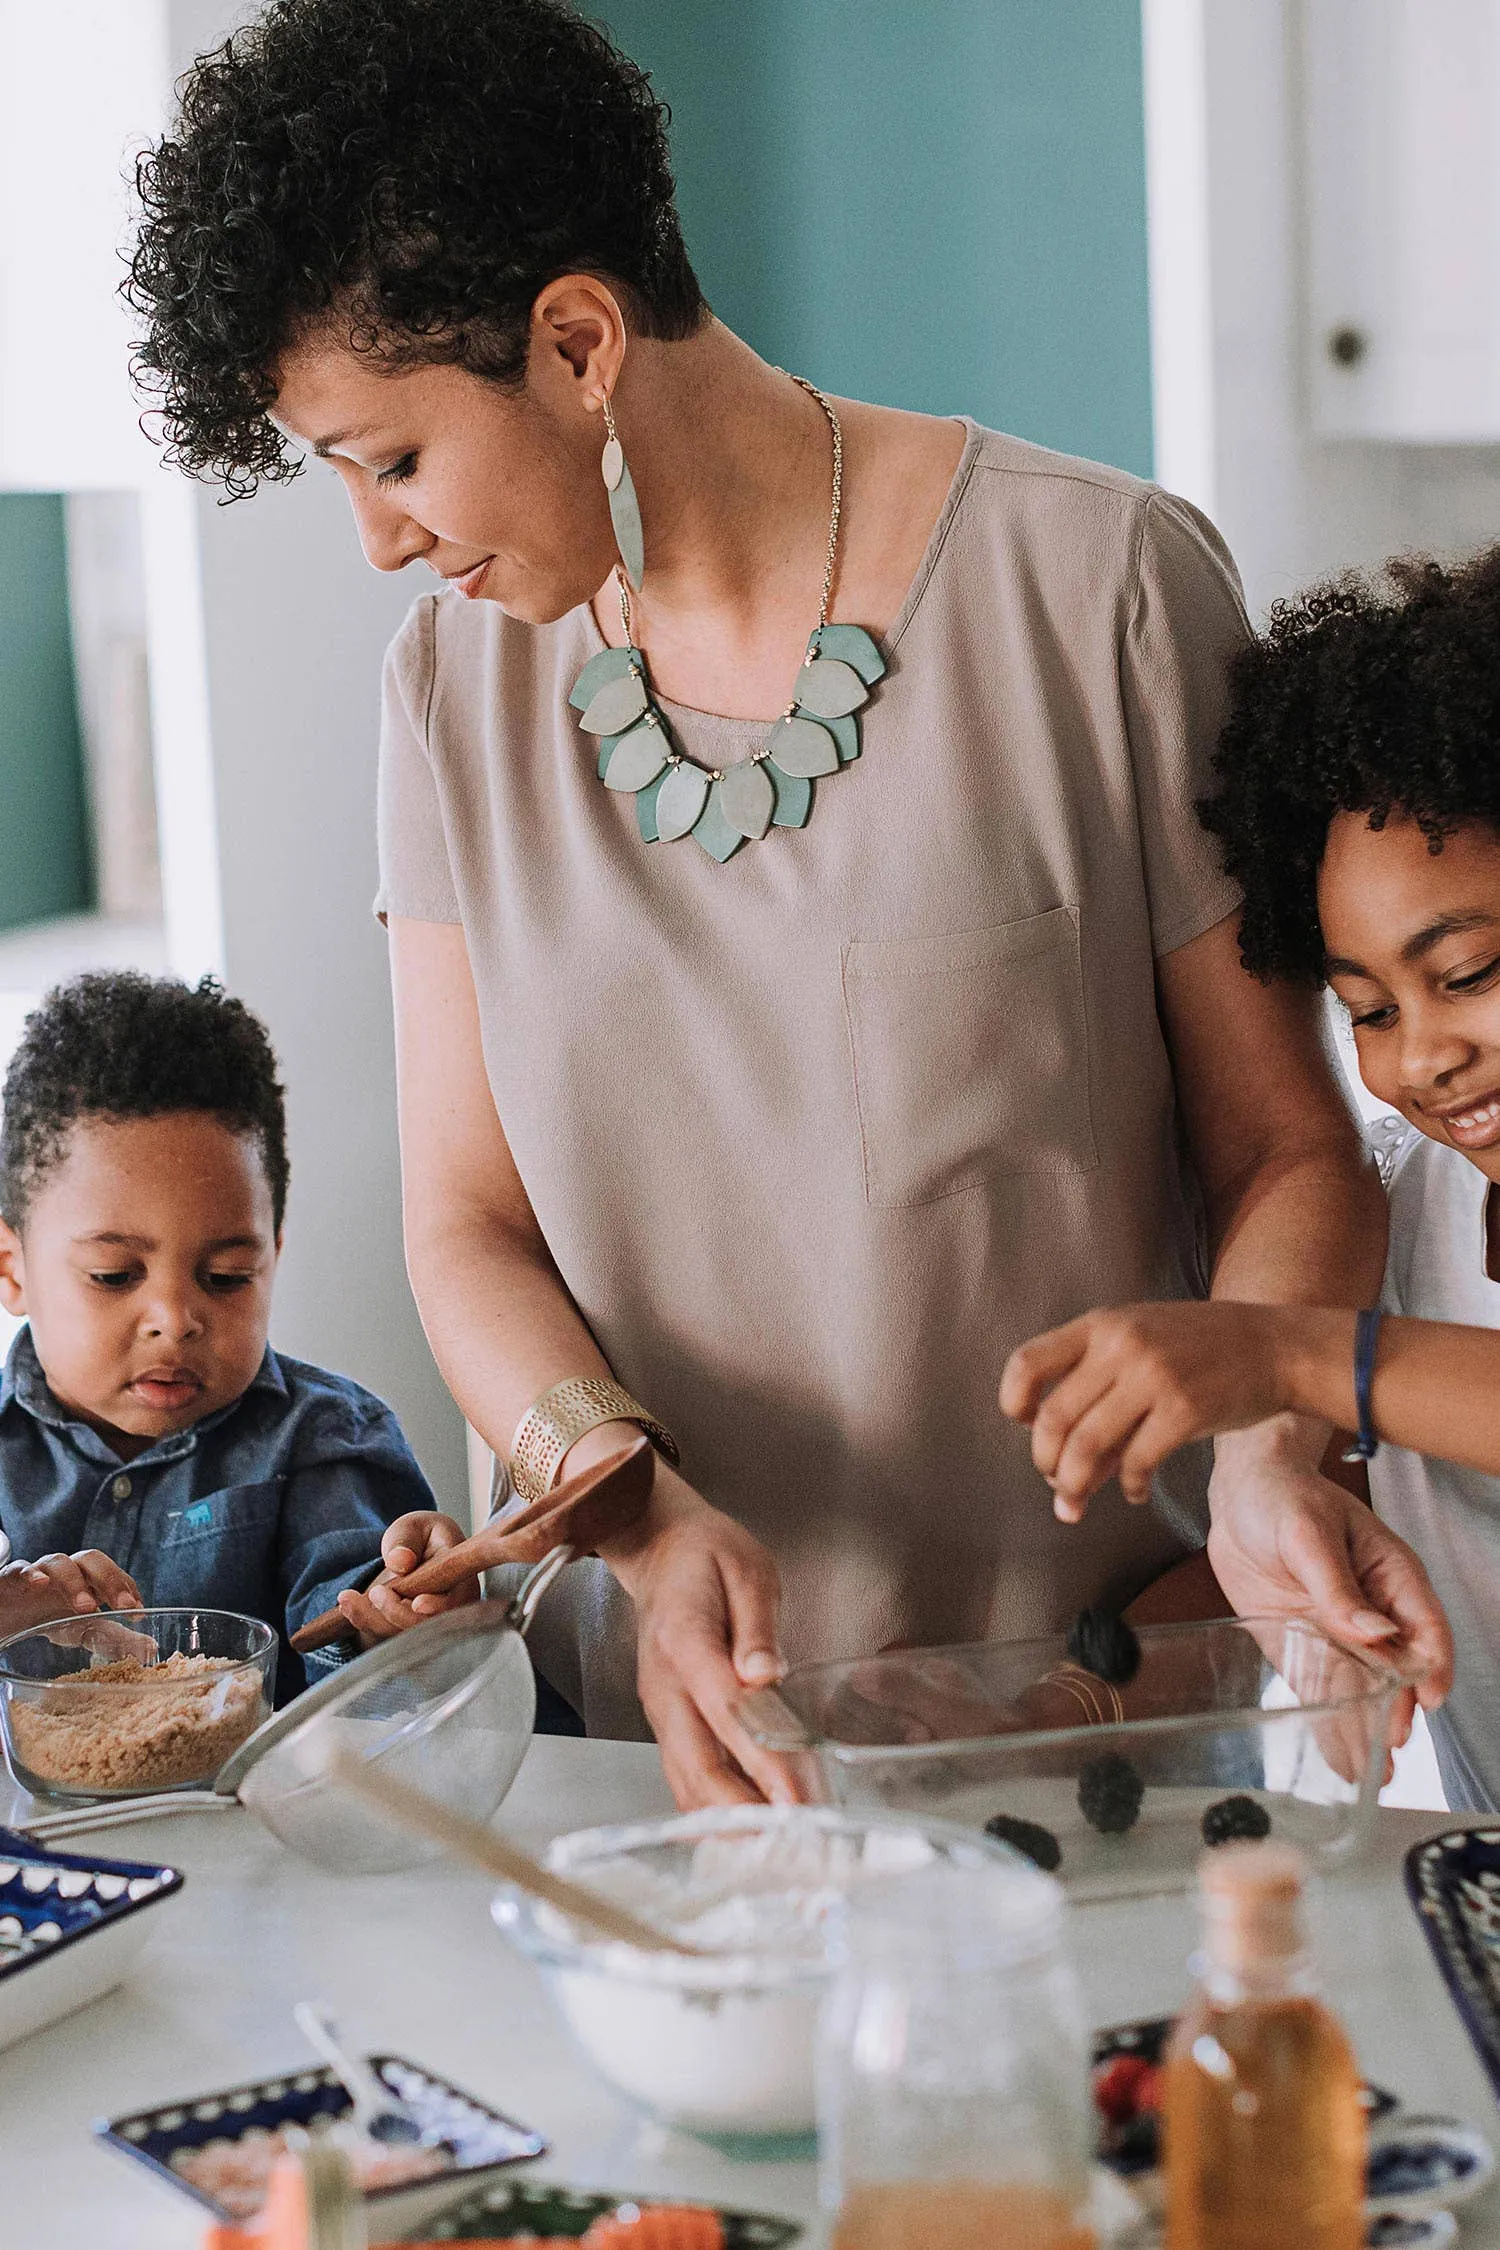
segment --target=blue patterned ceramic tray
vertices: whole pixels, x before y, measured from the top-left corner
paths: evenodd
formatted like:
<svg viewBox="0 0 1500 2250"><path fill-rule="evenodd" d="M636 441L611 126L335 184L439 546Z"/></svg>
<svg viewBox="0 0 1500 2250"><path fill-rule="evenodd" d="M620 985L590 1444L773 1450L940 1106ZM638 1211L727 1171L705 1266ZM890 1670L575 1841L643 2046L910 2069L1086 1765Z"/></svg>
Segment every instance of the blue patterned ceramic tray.
<svg viewBox="0 0 1500 2250"><path fill-rule="evenodd" d="M429 2227L433 2242L491 2241L501 2234L539 2243L580 2241L595 2220L618 2213L624 2218L639 2210L672 2208L668 2200L644 2196L627 2200L616 2194L586 2193L544 2182L500 2182L441 2212ZM725 2250L780 2250L802 2239L803 2229L797 2221L720 2209L716 2212L723 2226ZM714 2208L697 2203L692 2209Z"/></svg>
<svg viewBox="0 0 1500 2250"><path fill-rule="evenodd" d="M95 2133L224 2220L243 2220L257 2210L264 2193L264 2176L276 2151L272 2138L288 2127L313 2128L339 2120L351 2110L350 2095L330 2070L314 2066L96 2124ZM547 2145L541 2137L402 2057L379 2054L368 2059L379 2076L448 2145L452 2158L442 2171L420 2179L366 2189L366 2201L379 2210L382 2228L405 2227L499 2167L539 2156ZM226 2183L221 2200L206 2183L216 2170Z"/></svg>
<svg viewBox="0 0 1500 2250"><path fill-rule="evenodd" d="M108 1991L121 1979L149 1933L143 1923L143 1910L181 1890L183 1876L173 1868L47 1850L19 1833L0 1828L0 2046L8 2045Z"/></svg>
<svg viewBox="0 0 1500 2250"><path fill-rule="evenodd" d="M1412 1847L1405 1861L1406 1887L1450 1995L1496 2092L1500 2097L1500 1827L1478 1827L1450 1831Z"/></svg>

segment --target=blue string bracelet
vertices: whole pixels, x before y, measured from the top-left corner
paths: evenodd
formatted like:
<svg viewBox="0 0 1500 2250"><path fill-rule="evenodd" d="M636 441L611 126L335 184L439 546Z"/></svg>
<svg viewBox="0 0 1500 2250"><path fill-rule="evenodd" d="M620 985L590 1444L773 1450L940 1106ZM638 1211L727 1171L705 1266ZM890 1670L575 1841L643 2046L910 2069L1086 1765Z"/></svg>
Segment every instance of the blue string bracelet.
<svg viewBox="0 0 1500 2250"><path fill-rule="evenodd" d="M1357 1433L1353 1442L1341 1455L1345 1463L1369 1462L1377 1452L1379 1443L1373 1426L1371 1394L1378 1335L1382 1315L1378 1309L1364 1309L1356 1315L1353 1374L1357 1417Z"/></svg>

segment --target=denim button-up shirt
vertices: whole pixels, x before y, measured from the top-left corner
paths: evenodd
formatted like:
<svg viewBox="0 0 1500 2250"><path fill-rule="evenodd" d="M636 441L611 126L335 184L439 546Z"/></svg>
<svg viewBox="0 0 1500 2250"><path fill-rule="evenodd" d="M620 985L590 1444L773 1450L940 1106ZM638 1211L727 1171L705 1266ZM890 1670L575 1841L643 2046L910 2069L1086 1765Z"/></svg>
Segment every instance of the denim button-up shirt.
<svg viewBox="0 0 1500 2250"><path fill-rule="evenodd" d="M239 1399L125 1462L106 1440L59 1405L47 1385L27 1328L11 1347L0 1384L0 1523L18 1560L97 1547L132 1575L147 1606L192 1605L232 1610L262 1619L278 1631L277 1702L284 1702L341 1658L338 1649L301 1659L290 1650L288 1635L332 1604L340 1590L367 1582L380 1567L380 1539L387 1526L406 1511L433 1509L436 1503L390 1407L350 1380L267 1350L257 1375Z"/></svg>

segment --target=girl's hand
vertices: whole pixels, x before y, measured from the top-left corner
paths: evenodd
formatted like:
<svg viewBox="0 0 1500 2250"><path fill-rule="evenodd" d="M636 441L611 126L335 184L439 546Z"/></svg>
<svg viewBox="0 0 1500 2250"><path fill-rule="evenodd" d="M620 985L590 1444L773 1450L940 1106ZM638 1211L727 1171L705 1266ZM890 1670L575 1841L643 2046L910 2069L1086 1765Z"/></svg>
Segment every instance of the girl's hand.
<svg viewBox="0 0 1500 2250"><path fill-rule="evenodd" d="M144 1606L137 1584L112 1558L97 1549L70 1554L56 1553L45 1555L35 1562L13 1562L0 1571L0 1626L6 1632L20 1631L73 1614L92 1614L107 1610L139 1610Z"/></svg>
<svg viewBox="0 0 1500 2250"><path fill-rule="evenodd" d="M466 1535L452 1517L431 1511L415 1511L398 1518L386 1531L382 1540L383 1571L364 1589L346 1589L338 1596L338 1607L359 1635L362 1646L369 1647L446 1610L479 1601L482 1589L477 1574L467 1577L446 1594L421 1594L407 1601L399 1592L399 1581L421 1563L456 1546Z"/></svg>
<svg viewBox="0 0 1500 2250"><path fill-rule="evenodd" d="M1279 1307L1221 1301L1209 1303L1147 1303L1089 1313L1020 1347L1006 1363L999 1400L1007 1415L1032 1427L1032 1459L1053 1488L1055 1513L1064 1521L1077 1522L1098 1488L1115 1476L1130 1501L1140 1504L1149 1498L1152 1473L1175 1449L1195 1439L1259 1423L1292 1403L1284 1364L1287 1323Z"/></svg>

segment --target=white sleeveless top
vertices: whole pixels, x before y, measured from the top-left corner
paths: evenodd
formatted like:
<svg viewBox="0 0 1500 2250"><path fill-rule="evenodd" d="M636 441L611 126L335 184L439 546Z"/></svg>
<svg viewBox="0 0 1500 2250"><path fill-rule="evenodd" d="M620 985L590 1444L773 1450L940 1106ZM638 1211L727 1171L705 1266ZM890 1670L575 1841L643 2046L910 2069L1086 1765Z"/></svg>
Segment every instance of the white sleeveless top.
<svg viewBox="0 0 1500 2250"><path fill-rule="evenodd" d="M1455 1686L1445 1706L1428 1720L1449 1805L1458 1811L1500 1812L1500 1478L1383 1443L1370 1465L1371 1494L1377 1513L1420 1555L1450 1620L1456 1647ZM1412 1127L1396 1124L1375 1133L1390 1198L1390 1238L1382 1307L1393 1314L1500 1329L1500 1286L1486 1272L1486 1206L1490 1183L1459 1151L1429 1139Z"/></svg>

